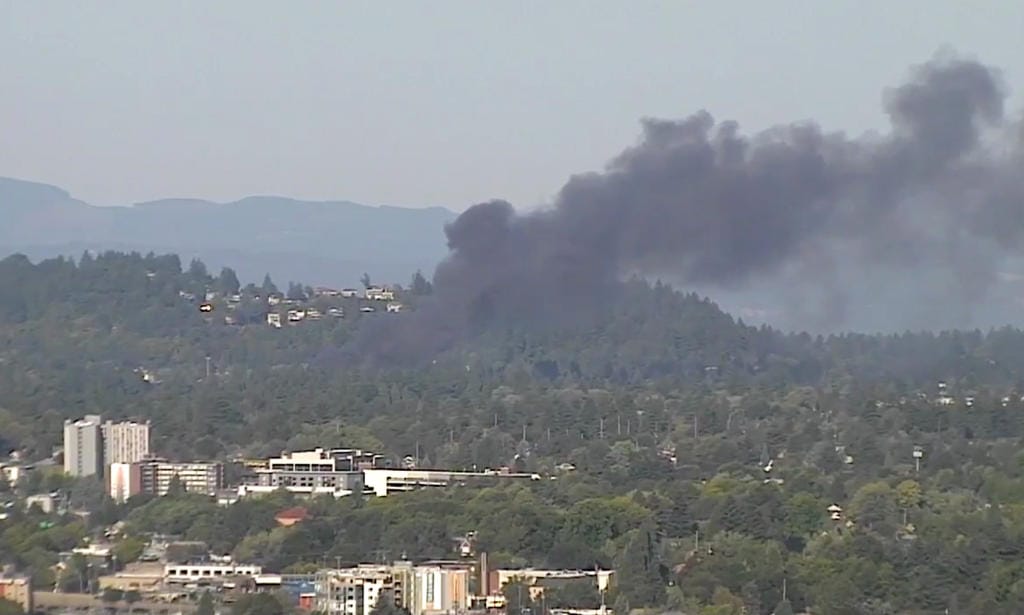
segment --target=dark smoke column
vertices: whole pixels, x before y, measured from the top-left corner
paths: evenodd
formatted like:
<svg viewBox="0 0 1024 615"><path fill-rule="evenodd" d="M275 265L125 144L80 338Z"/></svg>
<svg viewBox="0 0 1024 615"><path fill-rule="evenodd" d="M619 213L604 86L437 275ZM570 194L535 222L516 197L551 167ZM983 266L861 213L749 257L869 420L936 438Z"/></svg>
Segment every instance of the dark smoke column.
<svg viewBox="0 0 1024 615"><path fill-rule="evenodd" d="M472 206L446 228L450 254L434 273L435 301L398 322L381 323L365 333L374 343L356 342L362 354L370 353L385 362L426 358L488 328L498 326L558 326L609 304L619 280L626 273L665 275L689 284L741 286L751 281L799 269L802 283L834 290L833 305L846 301L840 279L844 273L902 274L913 284L917 267L936 267L945 283L982 293L1001 259L1018 248L1023 218L1020 128L1003 120L1004 91L994 70L970 60L941 57L912 70L908 82L884 94L892 129L887 135L854 139L824 132L812 122L781 126L747 137L734 122L717 122L703 110L681 121L645 120L640 141L611 160L603 172L572 176L549 209L518 215L508 203L497 201ZM984 131L1004 140L1000 153L985 147Z"/></svg>

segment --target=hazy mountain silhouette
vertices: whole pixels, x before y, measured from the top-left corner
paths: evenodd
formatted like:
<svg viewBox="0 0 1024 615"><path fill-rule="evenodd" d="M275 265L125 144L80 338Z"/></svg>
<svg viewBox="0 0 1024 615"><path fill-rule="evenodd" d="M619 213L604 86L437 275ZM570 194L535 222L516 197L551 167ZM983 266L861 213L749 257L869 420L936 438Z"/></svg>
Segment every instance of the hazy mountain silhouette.
<svg viewBox="0 0 1024 615"><path fill-rule="evenodd" d="M73 198L68 192L54 186L0 177L0 254L22 252L35 259L61 254L77 256L84 250L129 250L179 253L185 259L198 255L212 268L228 265L236 269L241 279L259 282L267 271L280 283L295 280L315 284L354 285L364 271L381 282L406 282L418 268L429 274L447 252L442 226L455 218L456 213L440 207L414 208L363 205L346 201L312 202L272 196L256 196L225 204L193 199L168 199L120 207L97 207Z"/></svg>

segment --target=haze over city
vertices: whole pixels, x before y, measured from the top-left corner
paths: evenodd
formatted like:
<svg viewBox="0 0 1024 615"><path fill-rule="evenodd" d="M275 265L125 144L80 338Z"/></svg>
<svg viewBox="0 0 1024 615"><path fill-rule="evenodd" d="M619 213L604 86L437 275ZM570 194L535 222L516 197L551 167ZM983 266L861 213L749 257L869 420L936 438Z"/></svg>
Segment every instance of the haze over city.
<svg viewBox="0 0 1024 615"><path fill-rule="evenodd" d="M900 2L471 1L282 3L266 0L57 2L0 0L0 615L107 613L111 615L1022 615L1024 605L1024 3Z"/></svg>
<svg viewBox="0 0 1024 615"><path fill-rule="evenodd" d="M416 206L441 205L459 212L474 203L500 197L523 209L549 202L571 174L600 169L610 156L636 140L641 117L677 119L704 108L752 133L780 123L809 120L853 134L886 128L879 95L902 79L908 66L925 61L945 45L999 68L1013 93L1008 109L1020 109L1024 61L1017 38L1024 27L1024 7L1016 3L906 2L644 3L524 2L501 4L458 1L437 3L305 2L299 6L269 2L168 3L117 1L98 4L2 1L0 5L0 136L0 175L53 184L94 205L122 205L174 196L228 201L255 194Z"/></svg>

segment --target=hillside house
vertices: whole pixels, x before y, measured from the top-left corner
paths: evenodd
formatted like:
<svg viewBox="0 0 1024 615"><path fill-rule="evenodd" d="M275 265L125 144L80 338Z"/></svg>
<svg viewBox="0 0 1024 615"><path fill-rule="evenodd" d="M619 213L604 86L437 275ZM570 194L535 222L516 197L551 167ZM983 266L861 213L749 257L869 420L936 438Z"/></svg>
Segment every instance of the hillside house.
<svg viewBox="0 0 1024 615"><path fill-rule="evenodd" d="M360 312L365 313L372 313L376 311L376 309L371 306L362 306L364 307L360 307Z"/></svg>
<svg viewBox="0 0 1024 615"><path fill-rule="evenodd" d="M377 286L371 286L366 289L365 293L365 297L367 300L378 301L393 301L395 298L395 294L393 290L388 288Z"/></svg>
<svg viewBox="0 0 1024 615"><path fill-rule="evenodd" d="M283 298L280 294L270 294L267 298L268 305L274 306L278 305L282 302Z"/></svg>
<svg viewBox="0 0 1024 615"><path fill-rule="evenodd" d="M268 325L277 328L282 328L281 314L272 312L267 314L266 319Z"/></svg>
<svg viewBox="0 0 1024 615"><path fill-rule="evenodd" d="M340 291L340 296L344 298L358 298L359 294L358 290L350 288L345 288Z"/></svg>
<svg viewBox="0 0 1024 615"><path fill-rule="evenodd" d="M327 314L332 317L337 318L344 318L344 309L339 307L333 307L328 309Z"/></svg>
<svg viewBox="0 0 1024 615"><path fill-rule="evenodd" d="M389 303L385 306L388 313L397 313L402 311L404 307L401 303Z"/></svg>
<svg viewBox="0 0 1024 615"><path fill-rule="evenodd" d="M324 287L315 287L313 293L315 297L337 297L341 296L341 291L332 288Z"/></svg>
<svg viewBox="0 0 1024 615"><path fill-rule="evenodd" d="M287 318L289 322L299 322L305 319L307 315L306 310L302 309L290 309L287 313Z"/></svg>

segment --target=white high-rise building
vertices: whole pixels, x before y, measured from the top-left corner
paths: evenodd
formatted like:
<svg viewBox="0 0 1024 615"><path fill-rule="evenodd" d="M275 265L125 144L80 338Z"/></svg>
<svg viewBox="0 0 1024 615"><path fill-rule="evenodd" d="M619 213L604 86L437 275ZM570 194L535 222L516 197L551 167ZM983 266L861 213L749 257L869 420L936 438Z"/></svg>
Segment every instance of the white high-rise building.
<svg viewBox="0 0 1024 615"><path fill-rule="evenodd" d="M87 415L82 419L75 421L65 420L64 425L64 471L70 475L80 477L98 475L103 475L103 456L104 450L101 424L102 418L98 415Z"/></svg>
<svg viewBox="0 0 1024 615"><path fill-rule="evenodd" d="M150 422L141 423L126 421L115 423L108 420L102 427L104 446L104 463L108 465L116 463L132 463L140 461L149 456L150 428Z"/></svg>

